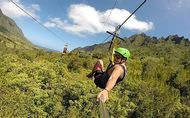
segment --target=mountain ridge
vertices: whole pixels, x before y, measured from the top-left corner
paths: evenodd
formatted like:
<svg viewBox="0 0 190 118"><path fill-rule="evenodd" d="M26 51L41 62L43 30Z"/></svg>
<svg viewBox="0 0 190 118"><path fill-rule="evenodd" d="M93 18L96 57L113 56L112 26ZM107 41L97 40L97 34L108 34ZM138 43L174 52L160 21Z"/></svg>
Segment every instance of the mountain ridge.
<svg viewBox="0 0 190 118"><path fill-rule="evenodd" d="M134 47L132 48L143 46L154 45L159 43L163 43L166 44L171 43L175 45L179 45L190 46L190 42L188 38L186 38L183 36L178 36L177 34L173 35L168 35L165 39L164 37L158 38L154 36L152 36L152 37L145 34L146 33L142 33L140 34L135 34L128 38L124 38L125 40L123 41L119 40L118 43L119 46L124 47ZM97 50L100 48L104 48L101 50L107 49L109 48L110 42L109 40L108 42L100 44L95 44L90 46L80 47L73 50L72 52L80 51L83 50L81 51L85 51L94 52L92 51L98 52Z"/></svg>
<svg viewBox="0 0 190 118"><path fill-rule="evenodd" d="M9 48L26 49L32 50L35 49L39 49L39 47L31 43L24 35L21 29L19 28L14 20L3 14L3 13L0 8L0 41L1 47Z"/></svg>
<svg viewBox="0 0 190 118"><path fill-rule="evenodd" d="M20 38L25 38L23 33L21 29L17 26L14 20L3 14L3 13L0 8L0 31L6 34L9 34L14 35Z"/></svg>

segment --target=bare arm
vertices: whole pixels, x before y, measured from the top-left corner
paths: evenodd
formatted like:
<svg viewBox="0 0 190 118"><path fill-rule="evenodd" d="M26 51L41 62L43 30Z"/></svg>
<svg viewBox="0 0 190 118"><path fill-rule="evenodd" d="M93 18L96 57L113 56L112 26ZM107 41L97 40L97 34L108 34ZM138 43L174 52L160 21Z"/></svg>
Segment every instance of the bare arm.
<svg viewBox="0 0 190 118"><path fill-rule="evenodd" d="M97 97L98 99L101 98L102 98L102 101L105 102L108 98L108 92L112 90L116 83L118 79L123 72L123 70L121 66L117 65L114 67L114 69L106 85L105 89L100 92Z"/></svg>
<svg viewBox="0 0 190 118"><path fill-rule="evenodd" d="M115 85L118 79L123 72L123 70L121 66L117 65L116 65L107 83L105 89L109 91L113 90L112 89Z"/></svg>

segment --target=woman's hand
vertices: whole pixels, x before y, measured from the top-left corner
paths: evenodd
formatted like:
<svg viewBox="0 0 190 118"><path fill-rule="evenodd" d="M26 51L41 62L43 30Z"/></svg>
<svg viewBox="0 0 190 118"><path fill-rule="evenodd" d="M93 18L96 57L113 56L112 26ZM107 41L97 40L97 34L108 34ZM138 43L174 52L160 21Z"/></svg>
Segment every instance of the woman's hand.
<svg viewBox="0 0 190 118"><path fill-rule="evenodd" d="M101 100L101 101L105 103L106 101L107 99L108 101L108 90L105 89L103 90L99 93L97 97L97 101Z"/></svg>

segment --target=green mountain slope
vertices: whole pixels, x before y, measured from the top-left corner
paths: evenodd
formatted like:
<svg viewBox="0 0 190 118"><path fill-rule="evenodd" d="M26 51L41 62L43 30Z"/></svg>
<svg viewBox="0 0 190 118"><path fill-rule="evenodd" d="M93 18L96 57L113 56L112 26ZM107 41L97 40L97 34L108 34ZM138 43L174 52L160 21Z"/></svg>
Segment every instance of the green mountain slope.
<svg viewBox="0 0 190 118"><path fill-rule="evenodd" d="M38 48L35 46L29 41L25 38L23 33L22 32L22 31L16 24L12 19L4 15L0 9L0 42L1 48L5 47L6 49L6 47L11 48L24 49L28 49L32 50Z"/></svg>
<svg viewBox="0 0 190 118"><path fill-rule="evenodd" d="M24 36L21 30L16 24L13 20L3 14L1 10L0 11L0 32L2 32L6 34L10 34L16 36L20 38L24 38Z"/></svg>
<svg viewBox="0 0 190 118"><path fill-rule="evenodd" d="M147 36L147 35L143 33L141 34L136 34L128 38L123 38L126 40L124 41L118 41L119 46L121 46L131 48L133 49L138 48L149 46L155 46L161 44L166 45L170 43L172 44L181 45L185 47L186 47L190 46L190 42L187 38L181 37L180 37L177 35L171 35L165 38L163 37L160 38ZM108 50L110 43L111 42L107 42L103 44L97 44L90 46L89 46L82 48L77 48L73 50L73 52L80 51L98 52L101 52L101 50Z"/></svg>

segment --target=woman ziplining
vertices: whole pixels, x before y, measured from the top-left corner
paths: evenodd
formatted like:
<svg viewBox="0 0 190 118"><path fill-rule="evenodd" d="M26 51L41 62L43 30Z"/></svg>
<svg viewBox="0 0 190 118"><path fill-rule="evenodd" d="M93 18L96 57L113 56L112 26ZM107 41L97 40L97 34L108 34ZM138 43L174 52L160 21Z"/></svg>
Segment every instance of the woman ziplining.
<svg viewBox="0 0 190 118"><path fill-rule="evenodd" d="M120 47L115 50L114 59L114 64L109 65L109 67L105 70L107 71L103 71L103 63L99 63L103 61L102 60L98 60L98 61L95 65L95 67L92 72L87 76L90 77L94 76L94 82L96 85L97 86L103 89L103 91L102 91L98 94L97 99L98 99L102 96L100 95L104 96L103 102L105 102L108 98L108 92L111 91L114 86L118 83L122 81L125 77L127 73L127 70L125 65L127 60L130 56L130 53L128 49Z"/></svg>
<svg viewBox="0 0 190 118"><path fill-rule="evenodd" d="M104 69L103 62L102 60L98 60L98 61L95 65L91 73L90 73L86 76L90 78L93 77L94 77L94 83L95 83L97 87L99 87L103 89L102 91L98 93L97 97L97 101L102 100L100 101L104 102L108 100L108 94L114 87L115 86L124 79L127 73L127 70L125 65L130 56L131 55L129 50L125 48L121 47L115 49L115 45L116 41L113 40L120 39L124 40L118 36L118 32L120 29L131 16L148 0L144 0L131 14L130 16L126 18L122 24L117 27L113 33L107 31L107 33L111 34L113 37L110 44L109 51L111 48L112 44L114 45L112 53L112 58L111 62L107 68L105 72Z"/></svg>

